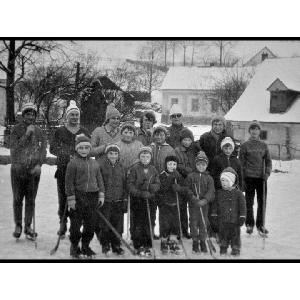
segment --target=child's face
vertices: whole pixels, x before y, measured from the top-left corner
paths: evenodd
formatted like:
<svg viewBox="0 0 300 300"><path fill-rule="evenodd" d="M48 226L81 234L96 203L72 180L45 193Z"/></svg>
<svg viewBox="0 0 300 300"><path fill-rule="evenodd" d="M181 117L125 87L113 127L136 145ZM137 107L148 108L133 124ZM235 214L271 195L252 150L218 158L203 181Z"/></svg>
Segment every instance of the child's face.
<svg viewBox="0 0 300 300"><path fill-rule="evenodd" d="M234 149L233 148L231 144L228 144L224 145L222 149L224 154L227 156L230 156L232 153Z"/></svg>
<svg viewBox="0 0 300 300"><path fill-rule="evenodd" d="M130 142L132 141L134 136L134 132L131 130L127 128L126 129L122 131L122 140L126 142Z"/></svg>
<svg viewBox="0 0 300 300"><path fill-rule="evenodd" d="M168 172L172 173L172 171L173 173L175 169L176 171L177 166L177 162L173 161L168 161L166 165Z"/></svg>
<svg viewBox="0 0 300 300"><path fill-rule="evenodd" d="M229 189L231 187L231 183L230 182L227 178L222 178L220 179L221 183L223 189Z"/></svg>
<svg viewBox="0 0 300 300"><path fill-rule="evenodd" d="M164 132L163 131L159 131L155 133L154 138L154 142L160 145L164 143L166 139L166 136Z"/></svg>
<svg viewBox="0 0 300 300"><path fill-rule="evenodd" d="M205 161L201 160L202 161L198 161L196 164L196 167L198 171L202 173L203 172L205 172L207 167L207 163Z"/></svg>
<svg viewBox="0 0 300 300"><path fill-rule="evenodd" d="M119 152L115 151L108 151L107 153L107 157L109 161L113 164L115 164L119 157Z"/></svg>
<svg viewBox="0 0 300 300"><path fill-rule="evenodd" d="M251 137L254 138L258 138L260 134L260 129L257 127L253 127L255 128L251 128L249 131Z"/></svg>
<svg viewBox="0 0 300 300"><path fill-rule="evenodd" d="M80 145L77 149L77 153L82 157L87 157L90 152L91 148L89 145Z"/></svg>
<svg viewBox="0 0 300 300"><path fill-rule="evenodd" d="M145 151L146 152L141 152L140 156L140 160L143 165L148 165L150 163L151 159L151 155L150 153Z"/></svg>
<svg viewBox="0 0 300 300"><path fill-rule="evenodd" d="M181 142L182 144L185 148L189 148L192 143L192 139L188 137L185 138L181 140L183 141Z"/></svg>

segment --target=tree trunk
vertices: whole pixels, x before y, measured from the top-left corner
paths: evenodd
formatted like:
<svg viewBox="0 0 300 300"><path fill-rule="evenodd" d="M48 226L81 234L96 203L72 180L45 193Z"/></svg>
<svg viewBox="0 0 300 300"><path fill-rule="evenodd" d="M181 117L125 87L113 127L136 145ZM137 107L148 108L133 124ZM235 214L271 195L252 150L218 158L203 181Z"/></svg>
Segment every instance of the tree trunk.
<svg viewBox="0 0 300 300"><path fill-rule="evenodd" d="M174 66L175 52L175 44L173 44L173 48L172 51L173 49L173 53L172 64L174 68Z"/></svg>
<svg viewBox="0 0 300 300"><path fill-rule="evenodd" d="M183 64L185 67L185 62L186 58L185 60L186 56L186 46L183 47L184 51L184 59Z"/></svg>
<svg viewBox="0 0 300 300"><path fill-rule="evenodd" d="M221 40L220 43L220 62L219 63L221 68L222 64L222 60L223 48L223 44Z"/></svg>
<svg viewBox="0 0 300 300"><path fill-rule="evenodd" d="M192 51L191 64L191 66L193 66L194 60L194 53L195 47L195 43L193 40Z"/></svg>
<svg viewBox="0 0 300 300"><path fill-rule="evenodd" d="M165 67L166 69L167 65L167 41L165 41L165 53L164 57L165 63L164 61Z"/></svg>
<svg viewBox="0 0 300 300"><path fill-rule="evenodd" d="M78 105L78 88L79 82L80 68L80 64L78 61L76 64L76 71L75 86L74 95L74 99Z"/></svg>

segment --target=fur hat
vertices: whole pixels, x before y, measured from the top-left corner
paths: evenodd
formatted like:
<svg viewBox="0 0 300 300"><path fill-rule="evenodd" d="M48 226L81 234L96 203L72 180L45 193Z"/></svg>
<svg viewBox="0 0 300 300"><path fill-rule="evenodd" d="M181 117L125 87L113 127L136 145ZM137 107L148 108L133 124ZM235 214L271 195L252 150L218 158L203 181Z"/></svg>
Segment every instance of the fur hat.
<svg viewBox="0 0 300 300"><path fill-rule="evenodd" d="M224 178L228 179L228 180L230 183L230 187L232 187L235 183L237 179L237 173L230 167L226 167L228 168L225 168L222 172L220 176L220 179Z"/></svg>
<svg viewBox="0 0 300 300"><path fill-rule="evenodd" d="M193 141L194 141L194 137L192 131L187 128L183 128L180 132L179 134L180 138L180 142L181 141L185 138L189 138Z"/></svg>
<svg viewBox="0 0 300 300"><path fill-rule="evenodd" d="M121 115L120 112L115 108L115 104L114 103L110 103L107 107L106 110L105 121L108 121L110 118L115 117L119 117L120 119Z"/></svg>
<svg viewBox="0 0 300 300"><path fill-rule="evenodd" d="M120 153L120 148L115 144L109 144L111 145L107 145L105 149L105 153L109 153L107 152L111 151Z"/></svg>
<svg viewBox="0 0 300 300"><path fill-rule="evenodd" d="M259 122L257 120L253 120L250 124L248 130L250 133L250 129L253 129L257 127L261 130L261 126Z"/></svg>
<svg viewBox="0 0 300 300"><path fill-rule="evenodd" d="M76 136L75 141L75 149L77 152L78 147L84 145L89 145L91 149L91 142L90 138L83 134L80 134Z"/></svg>
<svg viewBox="0 0 300 300"><path fill-rule="evenodd" d="M165 133L166 137L167 135L167 129L164 127L162 126L158 126L154 128L153 134L154 136L157 132L161 132L161 131Z"/></svg>
<svg viewBox="0 0 300 300"><path fill-rule="evenodd" d="M226 137L222 140L221 145L221 150L226 144L230 144L233 148L234 150L235 146L234 142L231 137Z"/></svg>
<svg viewBox="0 0 300 300"><path fill-rule="evenodd" d="M121 127L121 131L120 129L121 135L122 133L125 129L128 129L134 132L135 135L136 133L136 129L134 125L132 123L128 122L124 122Z"/></svg>
<svg viewBox="0 0 300 300"><path fill-rule="evenodd" d="M68 107L67 106L66 113L66 118L68 118L68 115L73 111L77 111L80 115L80 111L76 104L77 103L73 100L71 100Z"/></svg>
<svg viewBox="0 0 300 300"><path fill-rule="evenodd" d="M170 155L166 157L165 160L165 164L166 166L168 162L172 161L177 163L178 165L179 161L177 157L173 155Z"/></svg>
<svg viewBox="0 0 300 300"><path fill-rule="evenodd" d="M208 159L204 151L200 151L197 155L196 160L195 158L195 163L199 162L200 161L205 161L208 165Z"/></svg>
<svg viewBox="0 0 300 300"><path fill-rule="evenodd" d="M222 116L216 116L214 117L213 118L211 124L213 125L214 122L219 121L223 123L224 127L225 130L226 124L226 119Z"/></svg>
<svg viewBox="0 0 300 300"><path fill-rule="evenodd" d="M29 110L33 110L35 113L35 114L37 113L37 109L36 105L30 102L28 102L24 104L23 105L21 111L23 116L25 112Z"/></svg>
<svg viewBox="0 0 300 300"><path fill-rule="evenodd" d="M179 114L183 115L181 107L179 104L173 104L170 110L170 111L169 115L171 116L175 114Z"/></svg>
<svg viewBox="0 0 300 300"><path fill-rule="evenodd" d="M151 154L152 157L152 148L148 146L144 146L140 148L139 152L138 157L140 157L140 154L143 152L147 152Z"/></svg>

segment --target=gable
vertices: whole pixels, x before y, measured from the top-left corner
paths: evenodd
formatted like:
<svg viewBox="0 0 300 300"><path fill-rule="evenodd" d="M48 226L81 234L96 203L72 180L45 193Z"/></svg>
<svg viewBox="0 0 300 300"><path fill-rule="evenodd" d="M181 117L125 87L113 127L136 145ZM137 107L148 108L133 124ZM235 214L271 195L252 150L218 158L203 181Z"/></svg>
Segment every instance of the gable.
<svg viewBox="0 0 300 300"><path fill-rule="evenodd" d="M273 92L277 91L281 90L279 91L284 91L288 90L288 89L284 83L278 78L267 88L268 91Z"/></svg>

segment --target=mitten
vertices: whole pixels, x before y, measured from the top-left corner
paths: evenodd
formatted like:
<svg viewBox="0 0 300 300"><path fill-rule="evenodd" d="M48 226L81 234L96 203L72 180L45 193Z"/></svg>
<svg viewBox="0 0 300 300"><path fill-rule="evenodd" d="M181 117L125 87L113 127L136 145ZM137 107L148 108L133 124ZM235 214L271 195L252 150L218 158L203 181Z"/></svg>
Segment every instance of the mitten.
<svg viewBox="0 0 300 300"><path fill-rule="evenodd" d="M173 184L172 187L173 191L176 192L180 192L181 190L181 186L178 184Z"/></svg>
<svg viewBox="0 0 300 300"><path fill-rule="evenodd" d="M199 206L201 206L201 207L205 206L208 202L206 199L202 199L198 201Z"/></svg>
<svg viewBox="0 0 300 300"><path fill-rule="evenodd" d="M245 223L245 217L244 216L240 216L239 219L239 225L240 227L244 225L243 224Z"/></svg>
<svg viewBox="0 0 300 300"><path fill-rule="evenodd" d="M104 203L104 193L100 192L99 194L98 201L98 207L102 207Z"/></svg>
<svg viewBox="0 0 300 300"><path fill-rule="evenodd" d="M197 203L199 199L195 196L193 194L192 199L193 204L194 203Z"/></svg>
<svg viewBox="0 0 300 300"><path fill-rule="evenodd" d="M30 172L31 174L37 177L40 176L41 172L41 166L40 165L36 165Z"/></svg>
<svg viewBox="0 0 300 300"><path fill-rule="evenodd" d="M71 195L73 196L68 196L67 198L68 208L71 209L75 210L76 201L75 199L75 195Z"/></svg>

